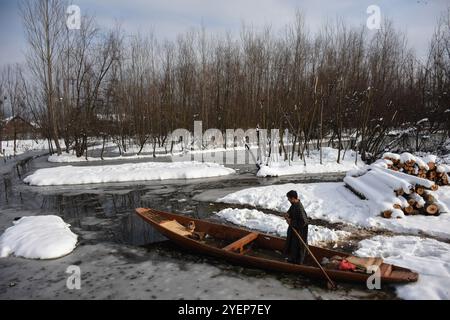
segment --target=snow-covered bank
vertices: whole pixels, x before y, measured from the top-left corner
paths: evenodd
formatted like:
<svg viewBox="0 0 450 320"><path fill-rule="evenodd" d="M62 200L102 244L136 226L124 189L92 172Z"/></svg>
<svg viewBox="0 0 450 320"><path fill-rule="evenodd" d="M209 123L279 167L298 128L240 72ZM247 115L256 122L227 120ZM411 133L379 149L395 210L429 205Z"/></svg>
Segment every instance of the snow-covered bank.
<svg viewBox="0 0 450 320"><path fill-rule="evenodd" d="M125 156L105 157L102 159L99 157L88 157L86 160L86 157L78 157L73 154L63 154L61 155L55 155L49 156L47 161L53 163L78 163L87 162L110 161L125 161L130 160L149 159L165 157L170 157L170 154L164 155L166 154L157 154L156 156L150 155L133 155Z"/></svg>
<svg viewBox="0 0 450 320"><path fill-rule="evenodd" d="M33 174L24 179L24 182L34 186L53 186L122 182L161 180L190 179L216 177L229 175L235 173L234 169L227 168L221 165L209 163L188 162L164 163L152 162L146 163L115 165L81 167L67 166L38 170Z"/></svg>
<svg viewBox="0 0 450 320"><path fill-rule="evenodd" d="M353 151L348 151L343 159L337 164L338 153L338 149L328 148L329 147L323 149L323 157L322 164L320 164L320 151L316 150L311 151L309 156L306 159L306 167L303 161L295 161L290 163L287 161L277 162L273 162L266 166L262 166L258 173L258 177L274 177L290 175L335 172L345 172L351 170L357 169L364 165L359 156L358 157L358 165L355 164L356 153Z"/></svg>
<svg viewBox="0 0 450 320"><path fill-rule="evenodd" d="M383 219L378 212L374 211L366 200L362 200L345 187L344 183L314 183L312 184L289 184L245 189L226 196L216 201L224 203L247 205L286 213L290 205L286 198L286 193L291 190L297 190L301 200L309 216L314 219L321 219L334 223L341 222L367 228L384 229L417 235L426 234L450 240L450 214L443 214L437 217L421 216L408 216L401 219ZM442 187L437 193L440 200L450 207L450 187Z"/></svg>
<svg viewBox="0 0 450 320"><path fill-rule="evenodd" d="M405 299L450 299L450 244L445 243L430 239L408 236L400 236L392 237L379 236L360 242L360 247L355 254L365 257L374 256L380 256L384 258L386 262L409 268L419 273L419 279L417 283L398 286L396 290L399 297Z"/></svg>
<svg viewBox="0 0 450 320"><path fill-rule="evenodd" d="M14 141L9 140L7 141L2 141L1 147L5 152L5 156L21 155L22 154L29 151L33 151L48 150L49 145L47 140L16 140L16 153L14 153Z"/></svg>
<svg viewBox="0 0 450 320"><path fill-rule="evenodd" d="M10 227L0 238L0 258L5 258L12 254L16 256L31 259L54 259L62 257L70 253L75 249L77 242L77 235L71 232L69 226L60 217L54 216L38 216L34 217L24 217L19 220L14 222L14 226Z"/></svg>
<svg viewBox="0 0 450 320"><path fill-rule="evenodd" d="M193 156L198 155L205 155L206 158L210 154L217 154L231 152L238 152L247 153L247 149L244 147L239 147L224 149L226 148L216 148L197 150L182 150L178 145L170 152L160 146L156 150L156 154L154 155L152 150L148 150L144 148L142 152L138 156L139 148L129 146L127 152L122 155L112 156L105 156L102 160L99 156L95 157L88 156L86 160L86 156L78 157L72 153L68 154L64 153L61 155L52 155L48 157L48 162L55 163L75 163L88 162L111 161L121 161L145 159L164 158L170 157L174 161L182 162L187 161ZM101 145L96 145L90 149L97 149L101 148ZM112 152L119 153L119 149L114 149ZM197 161L201 161L202 157L198 157ZM251 147L252 150L256 150L256 147ZM215 160L212 156L210 160Z"/></svg>
<svg viewBox="0 0 450 320"><path fill-rule="evenodd" d="M84 157L76 157L76 155L70 154L65 154L59 155L55 154L48 157L48 162L56 163L60 163L83 162L89 161Z"/></svg>
<svg viewBox="0 0 450 320"><path fill-rule="evenodd" d="M218 216L236 225L243 226L247 228L260 231L264 233L274 234L279 236L286 237L288 226L287 222L281 217L261 212L256 210L244 209L230 209L225 209L217 213ZM335 243L352 235L348 232L334 230L320 226L309 225L308 243L312 245L318 245L328 243Z"/></svg>

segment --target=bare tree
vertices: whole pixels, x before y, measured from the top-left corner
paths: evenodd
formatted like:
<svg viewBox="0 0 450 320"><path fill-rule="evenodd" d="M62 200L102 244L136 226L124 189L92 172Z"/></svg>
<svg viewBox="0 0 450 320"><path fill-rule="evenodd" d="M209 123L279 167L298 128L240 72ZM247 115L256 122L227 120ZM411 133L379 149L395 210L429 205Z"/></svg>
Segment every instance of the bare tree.
<svg viewBox="0 0 450 320"><path fill-rule="evenodd" d="M9 107L9 112L12 125L13 133L13 151L15 155L17 151L18 128L17 127L18 120L25 120L25 113L26 109L25 100L25 81L22 69L20 65L16 64L17 65L8 65L3 71L2 75L4 86L6 100Z"/></svg>
<svg viewBox="0 0 450 320"><path fill-rule="evenodd" d="M55 89L55 74L57 67L56 65L58 57L61 53L61 43L62 33L65 27L64 23L65 19L65 6L63 1L53 0L23 0L20 4L20 10L29 46L29 51L27 55L28 66L42 90L48 116L48 125L50 133L58 154L62 153L59 141L59 133L57 103L58 99Z"/></svg>
<svg viewBox="0 0 450 320"><path fill-rule="evenodd" d="M350 148L357 148L364 160L371 161L388 146L387 134L390 130L404 127L413 128L424 118L428 119L426 127L415 130L416 142L426 133L439 133L450 130L448 116L450 74L449 23L448 12L442 17L432 41L428 60L423 64L408 47L404 36L387 20L380 30L370 36L363 27L352 28L339 21L325 24L318 34L310 33L301 13L297 13L295 21L277 34L267 27L259 31L244 25L238 38L228 33L221 35L209 35L205 28L180 34L175 41L156 41L156 34L123 35L120 30L104 31L97 27L94 18L85 16L80 30L73 32L64 26L64 2L55 0L22 1L21 10L29 44L28 64L32 76L25 86L27 104L44 137L53 141L60 154L59 137L64 139L67 153L73 149L78 157L86 156L90 141L103 140L102 157L108 138L116 144L121 154L127 153L130 142L138 146L138 153L143 152L147 144L152 144L154 156L158 147L171 152L175 144L166 145L168 135L176 128L192 129L194 121L201 120L207 128L244 128L280 129L281 149L268 151L272 157L284 156L285 161L306 160L312 148L322 149L324 141L338 149L338 163ZM423 148L422 144L416 143L415 148Z"/></svg>

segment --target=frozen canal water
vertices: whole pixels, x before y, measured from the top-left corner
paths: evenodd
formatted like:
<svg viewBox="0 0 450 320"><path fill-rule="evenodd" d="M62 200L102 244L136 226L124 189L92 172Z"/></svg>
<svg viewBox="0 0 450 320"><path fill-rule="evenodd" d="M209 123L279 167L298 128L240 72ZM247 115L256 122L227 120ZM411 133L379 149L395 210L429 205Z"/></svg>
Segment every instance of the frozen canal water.
<svg viewBox="0 0 450 320"><path fill-rule="evenodd" d="M227 193L249 187L292 182L341 181L343 175L333 175L290 177L271 179L257 179L253 167L240 167L238 176L186 181L175 181L60 187L32 187L22 183L22 178L37 169L53 166L46 161L46 157L30 158L23 155L19 165L2 164L0 186L0 233L7 229L16 217L39 215L58 215L71 225L72 231L79 235L79 245L73 253L61 259L50 261L35 261L12 257L0 260L0 299L227 299L395 299L394 290L388 286L377 292L367 290L363 287L341 284L338 291L331 292L326 290L323 283L296 275L273 273L230 265L223 261L183 251L166 241L134 215L134 207L150 207L205 219L215 219L214 213L228 206L215 204L209 201ZM81 268L81 290L69 290L66 286L67 277L66 270L71 264ZM358 240L374 235L359 231L355 233L353 244L340 248L351 252ZM322 220L313 223L327 225ZM343 227L334 225L338 229Z"/></svg>

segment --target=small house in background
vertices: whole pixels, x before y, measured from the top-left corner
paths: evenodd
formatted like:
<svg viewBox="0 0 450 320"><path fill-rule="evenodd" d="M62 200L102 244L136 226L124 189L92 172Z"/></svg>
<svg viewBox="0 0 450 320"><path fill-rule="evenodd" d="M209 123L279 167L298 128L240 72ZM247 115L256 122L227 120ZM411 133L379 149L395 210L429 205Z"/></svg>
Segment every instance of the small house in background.
<svg viewBox="0 0 450 320"><path fill-rule="evenodd" d="M1 135L3 140L13 140L16 134L16 139L24 140L27 139L32 139L36 138L39 134L38 128L32 125L30 122L19 116L14 116L16 117L11 117L4 120L4 125L2 126L2 130Z"/></svg>

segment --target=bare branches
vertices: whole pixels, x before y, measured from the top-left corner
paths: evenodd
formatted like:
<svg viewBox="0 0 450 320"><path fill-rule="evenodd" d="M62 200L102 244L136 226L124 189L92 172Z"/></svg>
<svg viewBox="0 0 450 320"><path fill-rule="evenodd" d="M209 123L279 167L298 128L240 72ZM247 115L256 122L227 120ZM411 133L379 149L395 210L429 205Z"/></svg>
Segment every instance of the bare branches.
<svg viewBox="0 0 450 320"><path fill-rule="evenodd" d="M101 137L104 143L109 139L116 142L121 153L126 153L129 140L138 145L141 153L150 142L154 150L163 144L170 132L178 128L192 129L193 121L202 120L205 127L219 129L256 127L291 131L292 146L283 144L283 149L292 148L291 161L296 155L304 159L311 148L321 148L325 139L340 150L338 162L345 154L344 140L352 139L352 148L357 148L367 161L385 147L385 136L391 129L413 125L423 118L429 118L430 131L450 130L447 120L442 116L449 105L450 63L450 14L444 15L431 42L429 60L423 65L407 46L404 35L395 30L391 22L386 21L381 30L370 37L363 28L350 28L341 21L327 23L316 36L309 33L301 12L297 13L295 22L276 34L268 27L260 31L244 26L239 37L211 35L204 28L182 34L174 41L157 41L154 34L125 36L119 28L106 32L98 28L93 18L85 15L79 31L68 30L64 23L64 1L53 0L21 1L21 12L29 46L27 61L32 76L25 86L26 98L33 118L40 126L45 136L53 140L60 153L59 140L64 139L67 150L73 149L79 157L86 155L89 137Z"/></svg>
<svg viewBox="0 0 450 320"><path fill-rule="evenodd" d="M59 133L56 104L57 99L55 89L55 77L56 61L61 53L61 41L65 18L64 2L57 0L25 0L20 3L20 10L30 50L27 56L28 65L42 89L47 110L50 133L51 137L55 144L58 154L61 154L61 148L59 142Z"/></svg>

